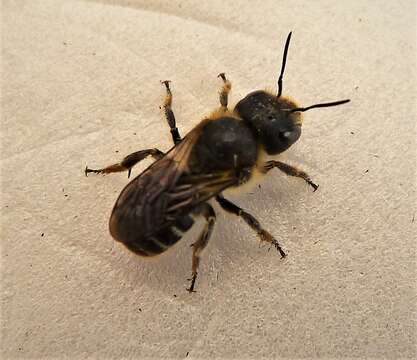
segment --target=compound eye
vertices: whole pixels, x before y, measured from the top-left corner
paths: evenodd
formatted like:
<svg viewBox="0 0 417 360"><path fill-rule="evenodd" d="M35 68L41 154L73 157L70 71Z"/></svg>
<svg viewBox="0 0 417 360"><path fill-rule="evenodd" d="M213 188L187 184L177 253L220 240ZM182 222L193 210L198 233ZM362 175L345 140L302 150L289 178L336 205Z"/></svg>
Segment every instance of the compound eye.
<svg viewBox="0 0 417 360"><path fill-rule="evenodd" d="M300 130L298 127L293 128L295 129L283 131L279 133L279 137L281 141L290 144L292 144L297 141L300 136L301 131Z"/></svg>
<svg viewBox="0 0 417 360"><path fill-rule="evenodd" d="M290 141L292 136L292 132L290 131L283 131L279 132L278 136L280 139L280 140L285 142Z"/></svg>

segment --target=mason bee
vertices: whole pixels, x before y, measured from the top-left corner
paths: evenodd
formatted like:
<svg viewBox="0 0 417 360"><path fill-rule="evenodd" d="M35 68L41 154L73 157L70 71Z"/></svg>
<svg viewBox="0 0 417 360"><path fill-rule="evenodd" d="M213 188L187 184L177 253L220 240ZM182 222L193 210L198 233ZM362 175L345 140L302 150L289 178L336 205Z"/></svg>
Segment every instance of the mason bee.
<svg viewBox="0 0 417 360"><path fill-rule="evenodd" d="M197 241L193 243L191 284L187 290L193 293L202 250L207 246L217 216L208 201L213 197L224 210L240 217L255 231L260 240L269 243L275 247L282 257L286 255L277 240L250 214L224 197L222 193L225 189L237 187L248 182L256 173L265 174L275 167L290 176L301 178L309 184L315 192L318 186L312 181L307 173L295 167L276 160L265 161L265 155L269 156L278 155L286 150L299 139L303 122L302 113L310 109L340 105L351 101L347 100L317 104L302 108L292 99L282 96L282 82L291 35L291 31L286 40L278 83L277 94L261 90L252 92L237 103L233 110L228 108L228 95L231 89L231 83L222 72L218 77L223 81L219 95L220 107L204 119L182 139L180 135L172 108L172 92L168 81L160 82L165 86L166 96L163 105L165 116L169 126L174 146L165 153L156 148L137 151L125 157L121 162L99 169L85 168L85 173L107 173L127 171L129 176L133 166L148 156L152 156L156 161L135 178L123 189L114 206L109 223L110 232L114 239L124 244L128 249L141 256L157 256L179 241L184 233L192 227L196 215L203 216L207 221Z"/></svg>

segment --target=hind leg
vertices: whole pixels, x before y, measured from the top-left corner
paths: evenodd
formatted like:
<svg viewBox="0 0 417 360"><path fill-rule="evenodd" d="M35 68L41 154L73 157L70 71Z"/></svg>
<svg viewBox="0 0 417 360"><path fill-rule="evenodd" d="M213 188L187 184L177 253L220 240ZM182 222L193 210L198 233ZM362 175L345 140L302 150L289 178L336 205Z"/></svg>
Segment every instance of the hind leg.
<svg viewBox="0 0 417 360"><path fill-rule="evenodd" d="M198 213L204 216L206 220L205 226L200 235L198 240L192 245L193 249L192 262L192 276L190 280L191 284L187 290L190 292L194 292L194 289L197 276L197 273L200 261L200 257L201 253L206 246L210 238L215 223L216 217L214 210L211 205L207 203L203 203L203 204L199 206Z"/></svg>

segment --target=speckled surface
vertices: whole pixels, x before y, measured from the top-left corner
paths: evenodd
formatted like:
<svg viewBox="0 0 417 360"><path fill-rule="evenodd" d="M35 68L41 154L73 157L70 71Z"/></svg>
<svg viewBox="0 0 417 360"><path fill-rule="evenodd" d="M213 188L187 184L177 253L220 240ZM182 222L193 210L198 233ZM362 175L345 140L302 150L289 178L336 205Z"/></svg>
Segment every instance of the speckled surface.
<svg viewBox="0 0 417 360"><path fill-rule="evenodd" d="M3 1L2 26L1 278L2 358L248 358L416 358L416 273L415 269L416 123L416 10L414 1L384 2L293 1L287 4L275 1L211 1L206 4L190 1ZM84 177L84 165L101 166L115 162L130 152L156 146L165 151L171 146L169 132L159 109L164 93L159 80L172 79L174 109L182 135L218 105L219 72L226 72L233 85L231 104L256 88L275 87L286 35L293 30L283 90L304 105L347 98L352 100L349 105L306 112L301 139L283 158L305 170L321 186L315 194L302 182L272 171L259 188L231 198L254 215L282 243L289 256L284 260L262 245L244 223L216 207L218 221L211 241L204 254L195 295L185 292L191 266L190 245L200 229L196 226L177 246L159 258L147 262L114 243L108 232L108 217L118 193L128 181L125 174ZM150 161L133 170L137 175Z"/></svg>

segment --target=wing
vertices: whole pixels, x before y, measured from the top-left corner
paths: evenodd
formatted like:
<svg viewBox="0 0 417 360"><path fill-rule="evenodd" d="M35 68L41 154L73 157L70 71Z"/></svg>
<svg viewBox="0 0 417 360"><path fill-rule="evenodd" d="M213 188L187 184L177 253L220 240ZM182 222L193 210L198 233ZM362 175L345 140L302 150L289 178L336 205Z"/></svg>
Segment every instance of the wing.
<svg viewBox="0 0 417 360"><path fill-rule="evenodd" d="M177 145L161 159L152 164L141 174L134 179L124 188L115 204L110 220L110 232L115 239L125 244L139 243L151 238L173 224L175 220L182 215L189 213L194 207L216 195L228 187L237 184L238 180L235 171L230 171L206 174L191 174L189 167L190 154L201 133L203 122L194 129Z"/></svg>

